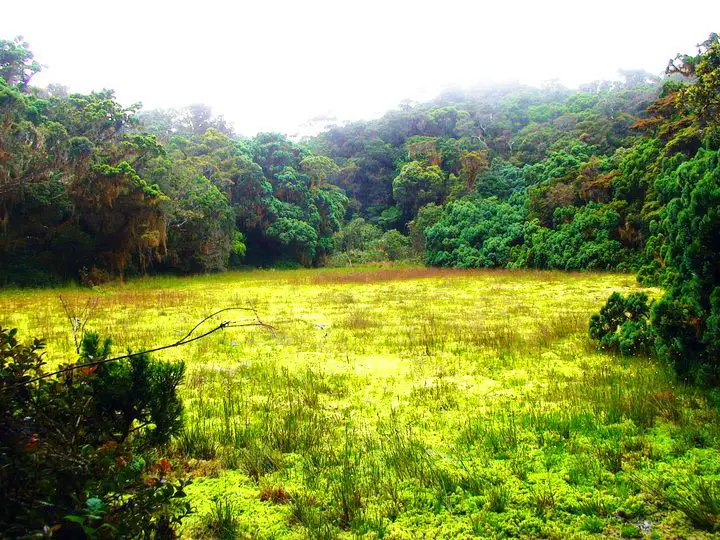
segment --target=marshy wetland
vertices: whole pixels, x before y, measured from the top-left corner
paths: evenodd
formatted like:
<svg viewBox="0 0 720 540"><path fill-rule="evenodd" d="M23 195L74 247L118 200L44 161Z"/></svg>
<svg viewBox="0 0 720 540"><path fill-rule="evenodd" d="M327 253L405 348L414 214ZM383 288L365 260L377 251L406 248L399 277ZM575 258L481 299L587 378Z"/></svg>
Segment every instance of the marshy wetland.
<svg viewBox="0 0 720 540"><path fill-rule="evenodd" d="M183 537L326 538L617 537L711 537L720 503L719 415L711 393L681 384L672 370L651 359L618 357L598 351L587 335L588 320L613 292L639 290L634 277L626 274L447 270L400 266L372 268L240 272L188 278L148 278L96 288L4 291L0 297L5 325L46 338L48 364L74 359L72 328L60 297L71 313L88 315L86 329L112 337L116 350L171 344L211 312L234 306L251 306L275 331L260 327L227 328L188 345L157 353L163 360L184 361L188 369L181 389L186 427L166 450L174 466L194 478L187 491L194 513L183 522ZM248 312L227 313L204 323L208 330L224 319L252 323Z"/></svg>

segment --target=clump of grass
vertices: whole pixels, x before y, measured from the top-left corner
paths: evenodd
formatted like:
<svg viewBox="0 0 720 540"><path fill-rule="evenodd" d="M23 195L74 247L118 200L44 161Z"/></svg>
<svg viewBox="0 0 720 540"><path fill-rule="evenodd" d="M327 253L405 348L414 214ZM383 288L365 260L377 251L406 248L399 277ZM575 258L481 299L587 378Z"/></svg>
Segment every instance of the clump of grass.
<svg viewBox="0 0 720 540"><path fill-rule="evenodd" d="M427 356L432 356L445 351L449 339L446 327L433 312L426 316L422 318L417 326L409 326L406 330L407 350L414 352L418 352Z"/></svg>
<svg viewBox="0 0 720 540"><path fill-rule="evenodd" d="M333 503L339 508L339 527L346 529L357 518L361 515L364 505L364 490L361 464L363 452L356 445L353 437L348 429L346 429L345 438L345 446L339 460L339 467L331 471L329 475L329 489Z"/></svg>
<svg viewBox="0 0 720 540"><path fill-rule="evenodd" d="M492 512L499 513L505 512L511 499L511 491L505 483L499 485L490 487L486 493L485 499L486 503L485 504L486 508Z"/></svg>
<svg viewBox="0 0 720 540"><path fill-rule="evenodd" d="M541 319L536 322L532 341L536 346L547 347L557 341L571 336L584 335L587 330L587 318L584 314L576 312L564 312Z"/></svg>
<svg viewBox="0 0 720 540"><path fill-rule="evenodd" d="M720 480L715 480L700 478L691 484L682 484L670 492L668 500L673 506L684 513L695 526L711 531L717 531L720 527Z"/></svg>
<svg viewBox="0 0 720 540"><path fill-rule="evenodd" d="M609 439L598 444L595 449L595 455L610 473L617 473L621 471L623 467L624 453L623 445L619 439Z"/></svg>
<svg viewBox="0 0 720 540"><path fill-rule="evenodd" d="M574 388L581 399L594 411L595 415L607 424L615 424L627 419L644 428L652 427L659 416L676 417L679 412L672 410L676 407L671 396L673 391L668 387L673 377L664 370L651 370L633 364L630 370L624 370L609 366L604 366L584 373L582 383Z"/></svg>
<svg viewBox="0 0 720 540"><path fill-rule="evenodd" d="M383 516L380 511L376 511L364 514L361 520L358 520L356 527L353 527L357 537L368 537L381 539L385 537L388 532L389 520Z"/></svg>
<svg viewBox="0 0 720 540"><path fill-rule="evenodd" d="M580 523L580 528L581 530L591 534L598 534L602 533L605 527L605 520L598 516L594 515L590 515L588 516L584 516Z"/></svg>
<svg viewBox="0 0 720 540"><path fill-rule="evenodd" d="M195 423L190 421L186 423L184 429L175 440L175 444L176 450L186 457L207 460L213 459L217 456L218 450L214 432L206 423Z"/></svg>
<svg viewBox="0 0 720 540"><path fill-rule="evenodd" d="M577 511L580 515L589 516L607 517L612 514L612 507L608 501L599 493L595 492L588 498L580 500L577 505Z"/></svg>
<svg viewBox="0 0 720 540"><path fill-rule="evenodd" d="M306 493L298 493L291 496L290 501L291 517L291 521L299 524L305 527L310 538L320 540L334 540L337 536L329 522L325 517L322 510L317 500L313 495Z"/></svg>
<svg viewBox="0 0 720 540"><path fill-rule="evenodd" d="M213 502L210 512L203 517L202 522L202 528L203 536L213 538L219 540L233 540L237 538L240 525L237 515L238 511L236 507L226 498L217 497Z"/></svg>
<svg viewBox="0 0 720 540"><path fill-rule="evenodd" d="M266 475L275 472L283 467L283 454L275 449L269 448L261 443L254 443L245 448L240 450L237 454L237 461L240 468L245 471L248 476L257 482Z"/></svg>
<svg viewBox="0 0 720 540"><path fill-rule="evenodd" d="M509 468L513 475L521 481L526 482L528 475L533 469L533 463L530 458L523 450L516 452L515 456L509 461Z"/></svg>
<svg viewBox="0 0 720 540"><path fill-rule="evenodd" d="M422 386L414 386L410 394L410 398L417 403L426 405L439 410L449 410L458 408L457 391L457 384L440 376L437 380L432 382L424 381Z"/></svg>
<svg viewBox="0 0 720 540"><path fill-rule="evenodd" d="M398 426L395 420L379 426L381 451L386 466L391 470L401 479L419 479L423 484L427 484L430 473L428 465L428 451L426 445L415 436L410 429Z"/></svg>
<svg viewBox="0 0 720 540"><path fill-rule="evenodd" d="M501 323L494 323L490 324L482 320L471 323L468 329L467 341L476 347L484 350L501 351L505 351L524 348L527 339L512 321L508 319L504 319Z"/></svg>
<svg viewBox="0 0 720 540"><path fill-rule="evenodd" d="M555 407L551 408L544 408L540 405L535 405L528 411L527 418L531 426L539 433L548 432L552 432L557 434L564 439L569 439L573 433L581 433L594 431L595 426L595 421L591 414L586 411L578 410L566 406L562 408Z"/></svg>
<svg viewBox="0 0 720 540"><path fill-rule="evenodd" d="M342 325L343 328L347 328L353 330L365 330L377 327L381 323L370 315L365 309L356 308L348 314Z"/></svg>
<svg viewBox="0 0 720 540"><path fill-rule="evenodd" d="M580 454L572 455L568 457L565 469L567 482L572 485L580 485L587 482L593 484L600 479L602 472L601 467L597 459L594 455L590 455L585 452Z"/></svg>
<svg viewBox="0 0 720 540"><path fill-rule="evenodd" d="M267 501L276 504L287 504L290 500L290 495L282 486L278 486L267 484L260 489L259 499L262 501Z"/></svg>
<svg viewBox="0 0 720 540"><path fill-rule="evenodd" d="M266 445L282 453L301 452L308 452L321 447L324 440L332 431L332 420L317 407L317 400L311 400L316 406L308 406L308 397L288 389L279 399L273 403L268 402L263 409L264 414L258 429L262 440Z"/></svg>
<svg viewBox="0 0 720 540"><path fill-rule="evenodd" d="M699 478L689 481L682 481L675 483L669 478L662 478L655 476L643 478L636 475L633 478L634 482L652 495L663 504L681 511L695 527L713 532L720 530L720 480L715 479Z"/></svg>
<svg viewBox="0 0 720 540"><path fill-rule="evenodd" d="M470 447L479 442L497 458L509 458L518 446L520 429L516 422L515 412L511 409L509 415L503 412L497 413L489 417L477 417L470 420L460 432L459 442L464 445Z"/></svg>
<svg viewBox="0 0 720 540"><path fill-rule="evenodd" d="M471 529L474 535L480 537L484 537L488 535L489 529L487 521L487 511L483 510L479 512L471 515L470 514L469 518Z"/></svg>
<svg viewBox="0 0 720 540"><path fill-rule="evenodd" d="M634 525L628 523L624 523L620 529L620 533L622 538L643 538L643 533L639 528Z"/></svg>
<svg viewBox="0 0 720 540"><path fill-rule="evenodd" d="M457 486L461 487L464 491L472 495L482 495L488 487L498 483L498 477L483 464L468 463L462 459L459 459L461 469L458 476L457 482Z"/></svg>
<svg viewBox="0 0 720 540"><path fill-rule="evenodd" d="M533 503L536 511L539 515L544 515L554 509L556 505L555 493L550 485L546 483L540 484L542 485L537 486L531 491Z"/></svg>

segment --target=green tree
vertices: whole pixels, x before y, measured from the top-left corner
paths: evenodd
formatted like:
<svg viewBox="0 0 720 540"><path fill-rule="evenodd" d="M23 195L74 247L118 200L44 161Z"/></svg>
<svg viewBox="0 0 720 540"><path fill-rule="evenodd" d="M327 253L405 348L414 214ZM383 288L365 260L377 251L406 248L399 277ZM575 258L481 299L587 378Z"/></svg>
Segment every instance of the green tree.
<svg viewBox="0 0 720 540"><path fill-rule="evenodd" d="M589 331L592 339L597 340L601 349L620 353L626 356L642 354L648 354L652 349L652 335L649 324L650 308L647 295L643 293L632 293L626 297L616 292L611 295L606 304L599 313L592 316L589 325Z"/></svg>
<svg viewBox="0 0 720 540"><path fill-rule="evenodd" d="M41 70L40 64L34 60L34 56L28 45L24 40L22 36L18 36L11 40L0 40L0 76L11 86L17 85L23 90L27 88L32 77Z"/></svg>
<svg viewBox="0 0 720 540"><path fill-rule="evenodd" d="M695 158L682 164L669 174L659 178L657 182L666 186L673 196L662 209L659 227L664 239L662 250L664 263L670 270L667 292L654 308L652 321L659 338L659 353L674 363L680 372L686 373L692 368L704 365L716 370L720 367L720 278L717 271L720 266L720 150L701 149Z"/></svg>
<svg viewBox="0 0 720 540"><path fill-rule="evenodd" d="M408 258L410 254L410 242L409 238L398 231L393 229L385 232L379 240L378 244L385 254L388 260L392 261L403 260Z"/></svg>
<svg viewBox="0 0 720 540"><path fill-rule="evenodd" d="M337 164L331 159L325 156L315 155L311 155L304 158L299 164L302 171L309 176L311 189L314 193L321 187L326 185L330 177L339 171Z"/></svg>
<svg viewBox="0 0 720 540"><path fill-rule="evenodd" d="M476 180L479 174L489 168L489 157L487 151L474 151L465 153L461 158L462 167L461 172L461 177L465 183L468 194L474 190Z"/></svg>
<svg viewBox="0 0 720 540"><path fill-rule="evenodd" d="M442 203L445 196L446 185L443 173L438 166L424 166L418 162L414 161L404 165L397 176L393 181L393 195L402 211L408 216L414 216L419 208L430 203Z"/></svg>
<svg viewBox="0 0 720 540"><path fill-rule="evenodd" d="M441 219L443 212L443 208L433 203L431 203L419 209L417 215L408 225L410 242L413 253L418 256L424 254L425 244L425 231L430 227L434 225Z"/></svg>
<svg viewBox="0 0 720 540"><path fill-rule="evenodd" d="M312 226L305 222L296 219L288 218L280 218L271 224L267 231L268 236L277 240L281 245L289 250L289 254L295 257L304 265L310 265L317 255L318 245L318 234Z"/></svg>
<svg viewBox="0 0 720 540"><path fill-rule="evenodd" d="M382 231L376 226L368 222L362 218L355 218L343 227L341 231L337 233L336 240L338 244L338 248L344 251L351 250L361 250L367 248L381 237Z"/></svg>
<svg viewBox="0 0 720 540"><path fill-rule="evenodd" d="M486 199L465 199L449 203L441 219L434 225L425 230L426 246L426 262L431 265L467 268L472 267L503 267L512 266L521 256L523 242L525 234L525 212L522 207L494 198Z"/></svg>

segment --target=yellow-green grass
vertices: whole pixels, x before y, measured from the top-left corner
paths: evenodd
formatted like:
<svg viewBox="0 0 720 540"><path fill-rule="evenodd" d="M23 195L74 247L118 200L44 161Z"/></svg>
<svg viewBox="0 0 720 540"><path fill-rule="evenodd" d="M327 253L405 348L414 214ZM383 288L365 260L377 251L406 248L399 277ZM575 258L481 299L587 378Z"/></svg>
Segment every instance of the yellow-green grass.
<svg viewBox="0 0 720 540"><path fill-rule="evenodd" d="M208 313L227 307L252 305L276 333L254 327L227 329L185 347L164 351L161 358L187 362L187 376L182 391L186 412L186 430L166 451L188 465L195 480L188 490L195 512L182 529L185 537L232 536L254 538L399 538L544 537L711 536L720 509L718 416L709 394L678 383L670 370L649 359L623 359L596 351L586 336L588 317L599 309L612 291L637 290L633 275L520 271L450 271L413 267L289 271L257 271L188 278L147 278L91 290L73 289L7 291L0 294L1 325L20 328L20 335L46 337L49 364L72 359L74 347L71 327L58 296L77 315L89 304L93 315L85 328L111 336L118 349L148 347L174 342ZM246 313L225 313L220 318L245 322Z"/></svg>

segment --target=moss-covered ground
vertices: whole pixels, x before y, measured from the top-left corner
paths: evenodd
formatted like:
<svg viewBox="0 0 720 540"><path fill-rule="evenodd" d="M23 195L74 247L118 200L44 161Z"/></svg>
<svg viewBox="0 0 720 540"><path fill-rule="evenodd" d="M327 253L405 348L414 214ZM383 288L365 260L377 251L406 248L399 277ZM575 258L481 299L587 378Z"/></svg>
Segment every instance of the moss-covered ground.
<svg viewBox="0 0 720 540"><path fill-rule="evenodd" d="M118 348L148 348L177 340L207 314L225 307L251 305L277 332L255 327L229 328L184 347L161 352L162 358L187 362L187 376L182 391L187 416L185 432L167 450L194 478L187 492L196 512L184 524L184 537L293 538L385 538L390 539L500 537L570 538L575 537L711 538L720 512L720 428L717 405L711 393L680 383L669 369L650 359L626 359L597 352L587 338L587 321L614 290L626 292L638 288L630 275L517 271L447 271L410 267L291 271L257 271L189 278L150 278L88 290L76 289L4 291L0 295L3 326L19 327L22 336L45 336L49 363L72 359L74 348L71 326L59 296L73 315L91 314L86 328L111 336ZM243 322L247 313L223 313L222 318Z"/></svg>

